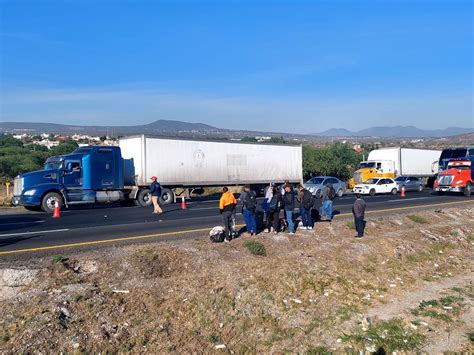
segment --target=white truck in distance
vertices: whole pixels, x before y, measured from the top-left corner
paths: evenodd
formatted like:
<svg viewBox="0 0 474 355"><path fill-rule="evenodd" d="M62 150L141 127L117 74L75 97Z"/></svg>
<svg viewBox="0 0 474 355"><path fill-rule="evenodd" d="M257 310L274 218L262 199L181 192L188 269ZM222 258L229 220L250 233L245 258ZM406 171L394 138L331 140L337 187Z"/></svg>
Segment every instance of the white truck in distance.
<svg viewBox="0 0 474 355"><path fill-rule="evenodd" d="M170 203L175 201L176 195L175 188L197 188L228 185L238 185L251 184L256 191L271 182L282 183L287 180L293 183L301 183L303 179L302 170L302 145L288 145L247 143L241 142L199 140L195 139L164 138L142 135L120 138L119 143L124 161L124 174L125 184L131 187L132 191L131 198L137 200L140 205L148 204L147 189L151 182L150 178L155 174L163 188L162 203Z"/></svg>
<svg viewBox="0 0 474 355"><path fill-rule="evenodd" d="M352 189L357 184L359 184L371 178L395 178L399 176L405 175L420 177L432 177L438 170L432 165L438 161L441 153L440 150L417 149L409 148L393 147L395 148L387 148L377 149L370 152L367 161L360 162L360 168L354 174L352 179L350 180L349 185Z"/></svg>

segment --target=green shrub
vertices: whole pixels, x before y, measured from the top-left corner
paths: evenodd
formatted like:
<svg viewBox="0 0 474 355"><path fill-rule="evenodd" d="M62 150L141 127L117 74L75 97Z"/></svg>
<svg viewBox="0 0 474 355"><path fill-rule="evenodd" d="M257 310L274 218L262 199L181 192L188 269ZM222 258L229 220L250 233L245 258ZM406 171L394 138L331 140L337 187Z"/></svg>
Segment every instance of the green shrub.
<svg viewBox="0 0 474 355"><path fill-rule="evenodd" d="M257 241L251 240L247 240L244 245L249 250L251 254L259 256L265 256L267 255L265 247L263 244Z"/></svg>
<svg viewBox="0 0 474 355"><path fill-rule="evenodd" d="M420 216L416 215L409 215L406 217L416 223L423 224L425 224L429 222L424 218Z"/></svg>

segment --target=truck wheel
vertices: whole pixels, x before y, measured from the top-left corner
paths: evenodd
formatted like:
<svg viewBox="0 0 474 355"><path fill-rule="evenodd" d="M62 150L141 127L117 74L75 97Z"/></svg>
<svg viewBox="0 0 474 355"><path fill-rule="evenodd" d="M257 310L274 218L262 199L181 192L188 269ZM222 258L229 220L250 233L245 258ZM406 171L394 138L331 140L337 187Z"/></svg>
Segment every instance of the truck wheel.
<svg viewBox="0 0 474 355"><path fill-rule="evenodd" d="M138 193L136 199L140 207L146 207L151 206L152 202L150 191L149 189L141 189Z"/></svg>
<svg viewBox="0 0 474 355"><path fill-rule="evenodd" d="M471 195L472 190L472 186L470 182L468 182L465 187L464 190L464 194L466 197L470 197Z"/></svg>
<svg viewBox="0 0 474 355"><path fill-rule="evenodd" d="M175 198L173 190L166 188L162 188L162 194L161 192L160 202L165 205L173 203Z"/></svg>
<svg viewBox="0 0 474 355"><path fill-rule="evenodd" d="M397 189L395 188L394 188L391 190L391 194L394 195L398 194L397 193Z"/></svg>
<svg viewBox="0 0 474 355"><path fill-rule="evenodd" d="M337 192L337 196L340 197L344 196L343 195L343 190L341 189L340 188Z"/></svg>
<svg viewBox="0 0 474 355"><path fill-rule="evenodd" d="M369 192L370 197L371 196L374 196L376 193L375 189L371 189Z"/></svg>
<svg viewBox="0 0 474 355"><path fill-rule="evenodd" d="M58 193L54 192L50 192L43 196L41 207L41 209L45 212L52 213L54 210L55 206L55 202L58 201L59 207L61 209L63 204L62 197Z"/></svg>

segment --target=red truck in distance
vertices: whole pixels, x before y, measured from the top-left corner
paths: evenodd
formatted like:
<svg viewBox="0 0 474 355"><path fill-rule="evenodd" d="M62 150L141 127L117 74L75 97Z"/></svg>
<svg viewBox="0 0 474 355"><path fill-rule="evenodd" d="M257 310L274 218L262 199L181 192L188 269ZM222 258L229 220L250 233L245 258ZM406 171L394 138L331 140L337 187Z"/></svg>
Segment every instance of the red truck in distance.
<svg viewBox="0 0 474 355"><path fill-rule="evenodd" d="M474 182L474 157L467 157L465 158L461 158L453 159L448 162L447 169L440 172L434 184L434 188L439 194L443 194L445 192L461 192L467 197L471 196L471 194Z"/></svg>

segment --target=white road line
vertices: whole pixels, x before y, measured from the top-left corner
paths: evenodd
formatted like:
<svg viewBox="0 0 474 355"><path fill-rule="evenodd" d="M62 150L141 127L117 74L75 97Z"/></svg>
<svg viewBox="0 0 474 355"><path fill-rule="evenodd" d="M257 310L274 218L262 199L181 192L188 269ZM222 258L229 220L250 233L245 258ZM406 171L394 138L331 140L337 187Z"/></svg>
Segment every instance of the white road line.
<svg viewBox="0 0 474 355"><path fill-rule="evenodd" d="M17 233L5 234L0 234L0 238L3 237L17 236L33 234L41 234L52 233L69 231L71 229L58 229L56 230L48 230L44 231L26 232Z"/></svg>
<svg viewBox="0 0 474 355"><path fill-rule="evenodd" d="M43 223L46 221L42 220L38 220L40 221L30 221L20 222L6 223L2 223L1 222L0 227L8 225L24 224L39 223Z"/></svg>
<svg viewBox="0 0 474 355"><path fill-rule="evenodd" d="M420 197L418 198L411 198L405 199L407 198L402 198L395 200L389 200L386 202L398 202L405 201L418 200L427 199L430 197Z"/></svg>

